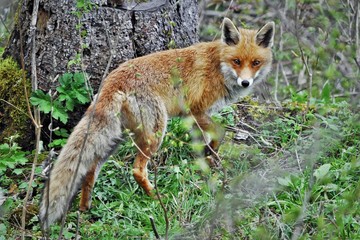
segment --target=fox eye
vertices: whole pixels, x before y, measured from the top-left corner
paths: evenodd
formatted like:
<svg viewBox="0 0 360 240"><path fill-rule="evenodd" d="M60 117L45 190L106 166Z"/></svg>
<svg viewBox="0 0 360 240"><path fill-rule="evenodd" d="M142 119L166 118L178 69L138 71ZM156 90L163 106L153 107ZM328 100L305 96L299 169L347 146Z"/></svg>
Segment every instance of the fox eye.
<svg viewBox="0 0 360 240"><path fill-rule="evenodd" d="M240 65L241 63L240 59L234 59L233 61L236 65Z"/></svg>
<svg viewBox="0 0 360 240"><path fill-rule="evenodd" d="M259 60L255 60L252 62L252 66L255 67L259 66L261 62Z"/></svg>

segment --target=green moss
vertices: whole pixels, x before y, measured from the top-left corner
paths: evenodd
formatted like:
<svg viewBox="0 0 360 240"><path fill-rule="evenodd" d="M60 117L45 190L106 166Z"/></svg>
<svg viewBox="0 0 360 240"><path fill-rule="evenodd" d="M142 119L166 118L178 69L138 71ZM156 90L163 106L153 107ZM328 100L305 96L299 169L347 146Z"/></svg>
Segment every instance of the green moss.
<svg viewBox="0 0 360 240"><path fill-rule="evenodd" d="M11 136L17 133L18 134L23 137L24 141L31 131L31 124L27 115L27 111L26 96L24 88L23 72L15 61L10 58L5 59L0 59L0 130L0 142L2 142L5 138ZM30 82L26 80L25 84L27 84L27 90L31 89Z"/></svg>

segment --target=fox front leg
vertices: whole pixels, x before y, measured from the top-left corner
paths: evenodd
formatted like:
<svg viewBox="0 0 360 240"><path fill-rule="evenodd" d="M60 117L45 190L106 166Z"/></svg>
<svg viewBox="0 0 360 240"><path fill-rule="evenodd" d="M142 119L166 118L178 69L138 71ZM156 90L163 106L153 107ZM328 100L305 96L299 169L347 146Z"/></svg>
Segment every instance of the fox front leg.
<svg viewBox="0 0 360 240"><path fill-rule="evenodd" d="M224 138L225 132L224 128L215 123L208 115L204 114L196 114L198 115L194 115L198 125L199 125L201 129L210 135L210 141L208 141L204 149L204 154L208 163L211 167L214 167L219 165L219 159L217 159L216 153L220 145L223 138Z"/></svg>

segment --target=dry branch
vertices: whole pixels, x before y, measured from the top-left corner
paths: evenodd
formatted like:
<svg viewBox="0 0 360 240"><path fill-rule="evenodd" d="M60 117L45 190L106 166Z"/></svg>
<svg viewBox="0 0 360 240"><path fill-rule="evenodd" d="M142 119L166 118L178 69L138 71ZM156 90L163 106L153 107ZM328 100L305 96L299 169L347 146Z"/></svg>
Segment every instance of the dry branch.
<svg viewBox="0 0 360 240"><path fill-rule="evenodd" d="M35 169L37 164L38 155L40 150L40 139L41 129L40 118L40 114L39 110L35 108L34 111L34 117L31 118L35 126L36 142L36 147L34 159L32 164L32 168L30 177L26 194L23 205L21 222L22 234L22 239L25 240L25 231L27 207L27 203L29 198L32 191L32 185L35 173ZM31 60L31 70L32 86L33 90L37 90L37 83L36 60L36 43L35 39L36 33L36 27L37 17L39 5L39 0L35 0L34 2L32 15L31 26L30 30L31 30L32 49ZM27 103L30 116L31 114L30 105L28 101L28 96L27 99ZM25 94L27 94L27 90L25 86ZM24 78L24 86L26 85ZM23 69L24 71L24 64ZM22 61L23 63L23 58Z"/></svg>

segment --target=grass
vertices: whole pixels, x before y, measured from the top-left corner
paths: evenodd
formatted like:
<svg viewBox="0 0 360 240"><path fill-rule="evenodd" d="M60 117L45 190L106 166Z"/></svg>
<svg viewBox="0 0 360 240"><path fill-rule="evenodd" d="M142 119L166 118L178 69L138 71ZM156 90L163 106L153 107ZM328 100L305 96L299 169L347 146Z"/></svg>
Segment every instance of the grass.
<svg viewBox="0 0 360 240"><path fill-rule="evenodd" d="M350 105L344 102L327 105L315 104L310 112L301 111L301 104L294 109L292 101L281 109L272 106L241 104L232 112L242 111L242 117L253 120L249 122L254 126L261 122L265 123L252 131L248 131L249 136L247 140L240 142L234 140L234 133L228 132L226 138L219 151L223 168L209 169L193 148L190 134L196 129L188 129L183 121L178 118L172 119L161 149L155 158L158 164L157 173L157 184L168 215L170 226L169 235L171 239L292 239L296 233L300 239L355 239L360 237L360 227L358 219L360 208L358 200L360 196L359 173L360 117ZM165 224L164 213L159 201L148 198L135 182L132 176L132 159L135 149L131 141L126 141L104 166L94 190L91 210L77 217L77 199L73 205L65 223L64 239L75 238L78 227L79 235L84 239L156 239L150 221L150 217L154 218L156 228L161 236L165 236ZM20 233L17 214L25 189L19 188L8 192L0 229L7 239L15 239ZM27 228L30 238L39 238L41 234L36 212L42 186L39 176L35 183L34 197L32 201L34 211L29 215ZM1 181L5 189L21 185L23 178L12 178L12 171L7 171ZM51 238L57 237L60 227L55 225L51 230ZM150 166L150 178L154 182L154 167ZM250 127L233 125L233 129L244 127ZM326 113L320 114L326 106Z"/></svg>

